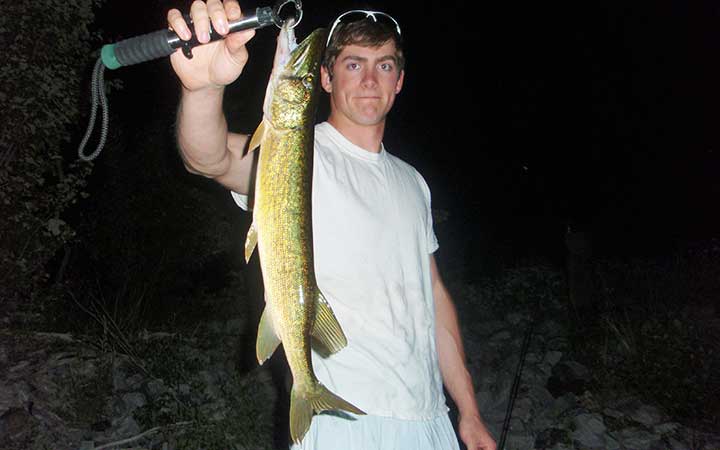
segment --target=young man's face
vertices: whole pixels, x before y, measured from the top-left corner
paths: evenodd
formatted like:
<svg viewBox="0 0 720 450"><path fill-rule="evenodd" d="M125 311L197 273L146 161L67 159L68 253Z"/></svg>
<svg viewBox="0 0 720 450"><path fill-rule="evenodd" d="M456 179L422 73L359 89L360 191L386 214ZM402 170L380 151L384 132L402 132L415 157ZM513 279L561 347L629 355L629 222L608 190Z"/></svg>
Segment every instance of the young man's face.
<svg viewBox="0 0 720 450"><path fill-rule="evenodd" d="M331 115L343 120L348 120L359 125L375 125L384 121L393 104L396 95L402 87L404 72L398 69L395 55L396 51L395 43L391 40L379 47L366 47L355 45L345 46L336 59L333 68L332 80L326 70L322 67L322 87L330 93Z"/></svg>

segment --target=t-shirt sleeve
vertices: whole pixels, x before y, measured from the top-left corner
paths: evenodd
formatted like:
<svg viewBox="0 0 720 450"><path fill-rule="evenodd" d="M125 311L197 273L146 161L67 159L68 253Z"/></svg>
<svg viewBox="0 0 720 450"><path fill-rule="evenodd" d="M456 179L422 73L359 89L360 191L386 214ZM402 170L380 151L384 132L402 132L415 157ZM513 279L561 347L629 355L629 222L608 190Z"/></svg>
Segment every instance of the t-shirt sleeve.
<svg viewBox="0 0 720 450"><path fill-rule="evenodd" d="M250 211L249 204L249 196L247 195L238 193L234 191L230 191L233 199L238 206L242 209L246 211Z"/></svg>
<svg viewBox="0 0 720 450"><path fill-rule="evenodd" d="M429 187L423 177L416 171L417 176L425 198L426 212L427 217L426 222L426 232L428 253L433 253L440 247L436 236L434 232L434 228L433 221L431 203L431 195Z"/></svg>

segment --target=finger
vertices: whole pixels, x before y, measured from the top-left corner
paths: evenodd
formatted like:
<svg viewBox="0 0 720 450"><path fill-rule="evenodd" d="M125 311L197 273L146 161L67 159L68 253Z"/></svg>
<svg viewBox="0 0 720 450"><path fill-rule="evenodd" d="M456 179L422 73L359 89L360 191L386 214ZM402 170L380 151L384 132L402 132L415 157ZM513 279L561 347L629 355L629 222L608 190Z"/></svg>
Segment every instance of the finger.
<svg viewBox="0 0 720 450"><path fill-rule="evenodd" d="M225 40L226 47L231 55L235 55L242 52L245 52L245 45L255 34L255 29L250 29L239 32L233 33L227 36Z"/></svg>
<svg viewBox="0 0 720 450"><path fill-rule="evenodd" d="M190 13L195 29L195 33L199 42L202 43L208 43L210 40L209 30L210 24L209 17L206 4L200 0L196 0L192 3Z"/></svg>
<svg viewBox="0 0 720 450"><path fill-rule="evenodd" d="M170 27L180 38L184 40L188 40L192 37L191 32L182 14L179 10L175 9L171 9L168 13L167 17L168 23Z"/></svg>
<svg viewBox="0 0 720 450"><path fill-rule="evenodd" d="M223 4L225 11L229 21L234 21L240 19L242 15L241 9L239 3L235 0L225 0Z"/></svg>
<svg viewBox="0 0 720 450"><path fill-rule="evenodd" d="M225 47L230 60L235 67L243 67L249 58L248 52L245 43L255 34L255 30L246 30L239 32L230 34L225 40Z"/></svg>
<svg viewBox="0 0 720 450"><path fill-rule="evenodd" d="M227 34L229 30L228 21L223 5L220 0L207 0L207 10L213 26L216 31L223 35Z"/></svg>

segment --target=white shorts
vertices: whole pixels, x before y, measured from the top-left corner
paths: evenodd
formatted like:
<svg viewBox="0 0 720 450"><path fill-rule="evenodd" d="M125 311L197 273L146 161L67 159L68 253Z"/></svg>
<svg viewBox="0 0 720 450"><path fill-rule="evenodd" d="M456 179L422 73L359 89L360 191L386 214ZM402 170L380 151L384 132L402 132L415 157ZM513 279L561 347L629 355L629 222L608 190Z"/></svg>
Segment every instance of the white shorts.
<svg viewBox="0 0 720 450"><path fill-rule="evenodd" d="M300 445L291 445L290 450L460 450L457 439L447 413L442 414L435 418L426 420L406 420L376 416L360 416L344 413L326 412L314 416L309 430Z"/></svg>

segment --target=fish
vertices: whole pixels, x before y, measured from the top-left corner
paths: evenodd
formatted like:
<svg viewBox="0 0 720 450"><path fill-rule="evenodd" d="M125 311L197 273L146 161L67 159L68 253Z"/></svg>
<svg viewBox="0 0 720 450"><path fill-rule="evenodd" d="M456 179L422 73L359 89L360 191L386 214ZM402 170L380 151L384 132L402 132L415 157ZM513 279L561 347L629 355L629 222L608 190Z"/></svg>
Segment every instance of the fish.
<svg viewBox="0 0 720 450"><path fill-rule="evenodd" d="M250 140L248 151L259 150L255 179L253 218L245 243L245 260L249 260L256 247L259 253L266 305L259 322L256 349L258 363L263 364L282 343L293 380L290 396L290 434L293 441L299 444L306 433L315 414L327 410L340 410L363 416L363 411L330 391L316 377L312 366L311 347L323 355L330 355L339 351L347 345L347 339L330 305L318 288L314 269L311 198L315 115L320 96L320 65L327 35L325 28L317 28L298 45L292 29L287 23L281 29L263 108L263 119Z"/></svg>

